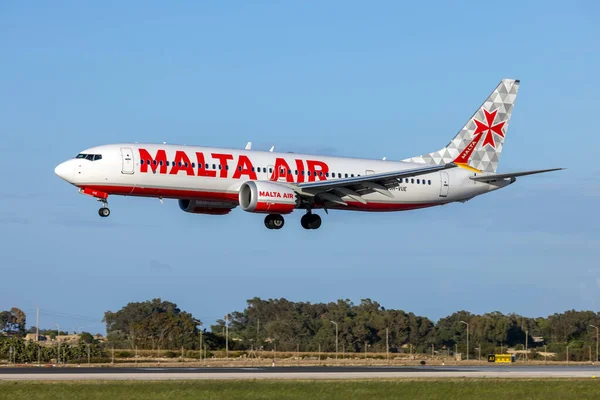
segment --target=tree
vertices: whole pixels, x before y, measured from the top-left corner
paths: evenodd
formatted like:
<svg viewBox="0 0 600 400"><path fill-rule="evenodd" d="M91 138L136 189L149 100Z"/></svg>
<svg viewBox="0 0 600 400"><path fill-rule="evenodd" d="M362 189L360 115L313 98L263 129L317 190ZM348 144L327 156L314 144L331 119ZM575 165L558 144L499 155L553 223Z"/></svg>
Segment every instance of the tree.
<svg viewBox="0 0 600 400"><path fill-rule="evenodd" d="M26 332L26 316L24 312L18 308L14 307L9 311L4 311L0 312L0 330L8 335L15 336L24 336Z"/></svg>
<svg viewBox="0 0 600 400"><path fill-rule="evenodd" d="M117 312L106 311L103 321L107 324L107 332L108 340L116 345L124 345L131 348L153 349L158 347L165 348L178 348L182 346L190 349L198 347L198 325L202 324L189 313L180 310L176 304L156 298L150 301L130 303Z"/></svg>

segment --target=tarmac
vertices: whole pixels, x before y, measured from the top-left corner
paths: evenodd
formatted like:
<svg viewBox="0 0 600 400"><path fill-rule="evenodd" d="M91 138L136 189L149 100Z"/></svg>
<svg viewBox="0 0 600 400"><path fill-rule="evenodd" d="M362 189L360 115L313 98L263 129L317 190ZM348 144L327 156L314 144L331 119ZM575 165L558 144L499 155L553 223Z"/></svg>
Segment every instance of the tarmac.
<svg viewBox="0 0 600 400"><path fill-rule="evenodd" d="M525 366L509 365L501 366L440 367L425 366L417 367L267 367L245 368L222 368L196 367L192 368L158 367L134 368L104 367L28 367L21 368L7 367L0 368L0 380L21 381L48 381L135 380L151 381L158 380L201 380L286 379L302 380L339 379L407 379L484 378L523 379L564 378L592 378L600 377L600 366Z"/></svg>

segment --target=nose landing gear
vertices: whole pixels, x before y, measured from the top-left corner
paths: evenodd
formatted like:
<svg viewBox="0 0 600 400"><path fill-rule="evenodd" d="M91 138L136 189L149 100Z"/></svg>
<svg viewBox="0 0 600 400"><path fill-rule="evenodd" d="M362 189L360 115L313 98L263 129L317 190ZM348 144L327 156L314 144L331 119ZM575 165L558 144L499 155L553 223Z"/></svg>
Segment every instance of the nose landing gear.
<svg viewBox="0 0 600 400"><path fill-rule="evenodd" d="M275 230L281 229L284 225L284 219L282 215L278 214L270 214L266 216L264 221L265 225L268 229L277 229Z"/></svg>
<svg viewBox="0 0 600 400"><path fill-rule="evenodd" d="M301 225L303 228L308 230L313 229L318 229L321 225L322 221L320 216L316 214L312 214L310 211L301 218Z"/></svg>

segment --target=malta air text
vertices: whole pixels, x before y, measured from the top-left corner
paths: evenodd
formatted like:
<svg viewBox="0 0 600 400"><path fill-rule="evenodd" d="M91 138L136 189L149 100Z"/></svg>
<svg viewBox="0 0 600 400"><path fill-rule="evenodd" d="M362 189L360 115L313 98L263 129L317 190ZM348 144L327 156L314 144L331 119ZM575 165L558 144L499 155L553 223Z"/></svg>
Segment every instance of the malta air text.
<svg viewBox="0 0 600 400"><path fill-rule="evenodd" d="M183 151L176 151L173 159L169 161L165 150L158 150L154 156L148 150L139 148L140 173L155 173L173 175L181 175L204 177L239 179L245 177L250 180L256 180L261 168L266 171L266 166L255 167L249 157L245 155L234 156L226 153L212 153L196 152L191 156ZM327 180L326 176L329 171L329 166L324 162L317 160L294 159L291 166L284 158L277 157L274 162L269 180L274 181L284 180L291 183L312 182L318 180ZM216 165L218 170L209 166ZM293 170L299 171L296 175Z"/></svg>
<svg viewBox="0 0 600 400"><path fill-rule="evenodd" d="M295 195L292 193L283 193L271 191L259 191L259 196L262 197L277 198L290 199L294 199Z"/></svg>

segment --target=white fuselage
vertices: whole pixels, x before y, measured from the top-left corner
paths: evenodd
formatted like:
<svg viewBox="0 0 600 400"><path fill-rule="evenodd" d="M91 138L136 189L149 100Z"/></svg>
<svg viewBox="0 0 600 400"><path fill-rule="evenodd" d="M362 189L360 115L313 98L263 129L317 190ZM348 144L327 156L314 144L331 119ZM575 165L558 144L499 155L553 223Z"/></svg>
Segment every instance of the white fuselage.
<svg viewBox="0 0 600 400"><path fill-rule="evenodd" d="M237 206L240 185L249 180L278 182L284 185L306 182L341 179L355 176L410 169L421 166L413 163L258 151L162 144L140 144L127 143L94 147L81 152L80 156L60 164L54 171L63 179L80 188L113 195L136 196L216 201ZM461 168L455 168L410 178L403 178L399 186L390 189L393 199L377 192L364 195L365 205L345 196L346 205L333 205L327 207L364 211L397 211L428 207L456 201L464 201L481 194L506 186L509 182L501 182L493 184L478 182L468 179L477 173Z"/></svg>

